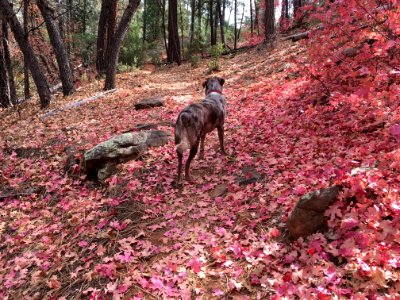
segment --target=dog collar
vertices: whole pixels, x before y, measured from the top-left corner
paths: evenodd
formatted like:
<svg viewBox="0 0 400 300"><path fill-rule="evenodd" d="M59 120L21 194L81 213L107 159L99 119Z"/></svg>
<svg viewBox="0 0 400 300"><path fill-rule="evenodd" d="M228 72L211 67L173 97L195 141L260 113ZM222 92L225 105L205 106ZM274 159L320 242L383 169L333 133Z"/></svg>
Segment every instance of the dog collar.
<svg viewBox="0 0 400 300"><path fill-rule="evenodd" d="M218 90L212 90L208 92L207 95L213 92L217 93L222 94L222 92Z"/></svg>

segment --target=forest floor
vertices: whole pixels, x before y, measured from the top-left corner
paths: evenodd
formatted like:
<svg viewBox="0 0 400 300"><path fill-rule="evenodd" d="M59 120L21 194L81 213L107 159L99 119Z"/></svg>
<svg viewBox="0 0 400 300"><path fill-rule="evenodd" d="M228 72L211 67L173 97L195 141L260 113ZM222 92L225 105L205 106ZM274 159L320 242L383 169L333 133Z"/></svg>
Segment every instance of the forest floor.
<svg viewBox="0 0 400 300"><path fill-rule="evenodd" d="M139 160L120 164L116 173L104 183L90 182L83 175L75 177L65 175L66 147L86 150L116 134L132 130L137 124L165 122L174 123L180 110L190 103L201 99L204 94L201 84L208 75L208 60L201 61L197 68L186 64L120 74L116 91L94 101L43 118L34 99L22 104L18 109L0 110L0 137L2 150L0 154L0 196L11 195L0 200L0 299L281 299L285 298L312 299L383 297L394 299L400 289L399 262L400 243L397 218L400 203L393 201L393 212L379 211L380 204L367 202L354 204L342 213L343 203L336 204L328 212L329 230L293 241L289 237L284 225L299 196L317 189L330 186L342 175L337 171L372 165L397 153L398 142L389 136L387 125L364 129L376 123L346 108L333 109L328 105L312 106L314 100L306 96L310 81L299 73L292 57L306 56L306 49L299 43L280 41L274 50L261 47L220 59L220 72L212 74L225 78L224 94L227 98L228 108L225 130L227 158L218 153L218 139L215 132L206 137L205 159L192 162L193 182L176 189L172 183L176 178L177 160L173 142L151 150ZM71 97L56 96L49 110L63 107L69 103L95 95L101 91L103 81L95 81L82 87ZM379 186L396 199L400 177L398 170L392 170L389 177L377 171L365 185L379 181ZM166 96L166 106L136 111L133 105L140 100L153 96ZM357 236L348 234L357 222ZM371 198L384 202L387 197L379 195ZM170 126L160 126L164 130L174 131ZM398 117L398 110L389 117Z"/></svg>

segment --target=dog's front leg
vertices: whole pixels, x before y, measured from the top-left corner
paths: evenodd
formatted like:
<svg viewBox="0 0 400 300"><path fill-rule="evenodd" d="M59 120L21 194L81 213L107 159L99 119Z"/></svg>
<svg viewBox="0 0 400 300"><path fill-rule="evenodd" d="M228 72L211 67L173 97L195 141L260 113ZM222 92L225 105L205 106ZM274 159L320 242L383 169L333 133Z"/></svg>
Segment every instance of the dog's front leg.
<svg viewBox="0 0 400 300"><path fill-rule="evenodd" d="M201 135L200 142L200 152L199 157L200 159L204 159L204 148L205 138L206 134L205 133Z"/></svg>
<svg viewBox="0 0 400 300"><path fill-rule="evenodd" d="M218 135L220 143L221 152L225 155L227 155L226 151L225 153L224 144L224 128L223 126L219 126L218 128L217 126L218 134Z"/></svg>

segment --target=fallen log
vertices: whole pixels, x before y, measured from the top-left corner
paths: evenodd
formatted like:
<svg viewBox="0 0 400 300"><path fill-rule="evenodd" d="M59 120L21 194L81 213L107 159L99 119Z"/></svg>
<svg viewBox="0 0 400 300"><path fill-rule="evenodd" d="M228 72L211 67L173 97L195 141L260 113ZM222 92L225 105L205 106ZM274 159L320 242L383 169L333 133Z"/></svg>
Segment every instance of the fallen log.
<svg viewBox="0 0 400 300"><path fill-rule="evenodd" d="M61 108L56 109L52 110L41 116L38 118L42 121L46 118L51 116L55 114L66 110L70 108L77 107L88 102L96 100L101 98L108 94L115 92L118 89L113 89L111 90L105 91L97 94L91 97L77 101L78 102L71 103Z"/></svg>

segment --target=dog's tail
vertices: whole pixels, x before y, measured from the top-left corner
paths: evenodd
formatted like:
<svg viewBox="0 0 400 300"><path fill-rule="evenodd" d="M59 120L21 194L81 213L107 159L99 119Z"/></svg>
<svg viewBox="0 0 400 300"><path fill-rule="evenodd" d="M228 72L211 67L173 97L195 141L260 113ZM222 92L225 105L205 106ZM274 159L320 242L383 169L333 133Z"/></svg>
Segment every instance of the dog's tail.
<svg viewBox="0 0 400 300"><path fill-rule="evenodd" d="M190 125L190 117L186 115L188 114L182 113L178 118L178 120L175 127L175 137L176 151L181 154L183 154L190 147L188 138L187 129Z"/></svg>

